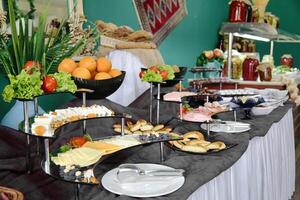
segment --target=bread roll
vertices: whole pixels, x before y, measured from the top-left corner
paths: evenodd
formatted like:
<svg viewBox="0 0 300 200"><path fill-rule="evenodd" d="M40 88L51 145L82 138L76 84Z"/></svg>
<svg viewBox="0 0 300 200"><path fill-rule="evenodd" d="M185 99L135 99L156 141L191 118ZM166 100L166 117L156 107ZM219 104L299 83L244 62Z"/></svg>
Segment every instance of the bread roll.
<svg viewBox="0 0 300 200"><path fill-rule="evenodd" d="M182 136L185 138L193 139L204 140L204 138L203 134L198 131L192 131L187 133L186 133Z"/></svg>
<svg viewBox="0 0 300 200"><path fill-rule="evenodd" d="M148 41L153 39L153 35L149 32L143 30L139 30L139 31L134 32L129 35L127 39L130 41L136 41L134 42L141 41Z"/></svg>
<svg viewBox="0 0 300 200"><path fill-rule="evenodd" d="M147 125L142 125L140 128L141 131L149 131L153 129L153 125L151 124L145 124Z"/></svg>
<svg viewBox="0 0 300 200"><path fill-rule="evenodd" d="M164 127L164 125L160 124L155 126L153 126L155 127L151 130L156 131L163 129Z"/></svg>
<svg viewBox="0 0 300 200"><path fill-rule="evenodd" d="M147 124L147 121L143 119L140 119L136 122L139 123L143 126Z"/></svg>
<svg viewBox="0 0 300 200"><path fill-rule="evenodd" d="M203 153L207 152L207 149L205 147L198 145L200 146L186 145L182 147L182 150L186 151L199 153Z"/></svg>
<svg viewBox="0 0 300 200"><path fill-rule="evenodd" d="M136 123L136 124L131 126L130 131L133 132L134 132L140 129L141 128L141 124L140 123Z"/></svg>

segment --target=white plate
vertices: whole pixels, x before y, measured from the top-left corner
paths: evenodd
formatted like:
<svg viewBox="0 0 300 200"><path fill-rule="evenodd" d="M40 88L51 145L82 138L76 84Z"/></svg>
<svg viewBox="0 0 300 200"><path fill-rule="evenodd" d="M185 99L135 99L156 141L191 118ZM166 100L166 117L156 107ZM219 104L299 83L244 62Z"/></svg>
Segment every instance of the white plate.
<svg viewBox="0 0 300 200"><path fill-rule="evenodd" d="M153 176L151 179L138 181L131 183L120 183L117 178L117 174L118 168L114 168L106 173L102 178L101 182L104 188L109 191L116 194L120 195L124 195L134 197L155 197L165 195L173 192L179 189L183 185L185 180L184 176L176 177L157 177L157 179L153 179ZM135 164L140 168L145 170L168 169L174 169L167 166L155 164Z"/></svg>
<svg viewBox="0 0 300 200"><path fill-rule="evenodd" d="M210 130L214 132L218 132L233 133L239 133L247 131L251 129L250 126L250 124L238 122L230 121L226 121L225 120L226 124L214 123L210 125ZM201 128L205 130L207 129L207 125L205 124L201 124Z"/></svg>

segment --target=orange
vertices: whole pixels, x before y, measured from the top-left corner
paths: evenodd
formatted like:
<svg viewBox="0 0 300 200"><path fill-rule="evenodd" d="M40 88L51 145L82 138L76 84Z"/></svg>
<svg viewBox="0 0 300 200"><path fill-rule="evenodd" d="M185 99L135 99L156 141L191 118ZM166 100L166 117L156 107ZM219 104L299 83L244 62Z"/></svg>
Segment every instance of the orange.
<svg viewBox="0 0 300 200"><path fill-rule="evenodd" d="M65 60L64 58L60 64L59 64L58 68L58 72L64 72L69 73L71 74L77 66L77 65L74 60L73 60L70 58L65 58Z"/></svg>
<svg viewBox="0 0 300 200"><path fill-rule="evenodd" d="M91 72L91 79L94 79L95 75L99 72L95 71L92 71L94 72Z"/></svg>
<svg viewBox="0 0 300 200"><path fill-rule="evenodd" d="M112 64L110 60L104 57L101 57L97 59L97 71L100 72L109 72L111 70L112 66Z"/></svg>
<svg viewBox="0 0 300 200"><path fill-rule="evenodd" d="M101 72L97 73L94 79L97 80L103 80L112 78L111 75L105 72Z"/></svg>
<svg viewBox="0 0 300 200"><path fill-rule="evenodd" d="M85 57L81 59L79 63L79 67L82 67L87 69L91 72L95 71L96 69L96 64L97 64L93 57L87 56L89 57Z"/></svg>
<svg viewBox="0 0 300 200"><path fill-rule="evenodd" d="M122 74L122 72L118 69L110 69L112 70L108 73L113 77L116 77Z"/></svg>
<svg viewBox="0 0 300 200"><path fill-rule="evenodd" d="M91 74L89 70L85 68L81 67L76 68L72 73L72 76L79 78L86 79L91 79Z"/></svg>

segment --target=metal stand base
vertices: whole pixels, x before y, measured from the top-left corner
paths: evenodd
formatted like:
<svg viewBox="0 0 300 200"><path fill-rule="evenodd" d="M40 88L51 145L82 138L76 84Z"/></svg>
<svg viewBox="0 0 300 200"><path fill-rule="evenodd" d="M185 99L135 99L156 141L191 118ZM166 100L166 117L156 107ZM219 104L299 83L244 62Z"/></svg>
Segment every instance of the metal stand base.
<svg viewBox="0 0 300 200"><path fill-rule="evenodd" d="M165 160L164 155L164 142L161 142L159 143L160 147L160 161L162 164Z"/></svg>
<svg viewBox="0 0 300 200"><path fill-rule="evenodd" d="M76 200L80 200L80 184L75 184L74 187L74 199Z"/></svg>
<svg viewBox="0 0 300 200"><path fill-rule="evenodd" d="M153 85L154 84L150 83L150 99L149 114L149 122L152 123L152 118L153 112L152 108L153 110Z"/></svg>
<svg viewBox="0 0 300 200"><path fill-rule="evenodd" d="M160 83L158 83L157 90L157 107L156 116L157 114L156 120L156 124L159 124L160 120Z"/></svg>

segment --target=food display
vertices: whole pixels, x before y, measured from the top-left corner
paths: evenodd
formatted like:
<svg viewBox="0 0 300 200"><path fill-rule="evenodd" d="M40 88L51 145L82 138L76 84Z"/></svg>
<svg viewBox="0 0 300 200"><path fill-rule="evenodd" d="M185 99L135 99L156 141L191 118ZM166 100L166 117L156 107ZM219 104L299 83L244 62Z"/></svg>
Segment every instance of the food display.
<svg viewBox="0 0 300 200"><path fill-rule="evenodd" d="M201 132L197 131L190 131L192 132L188 132L183 135L183 140L171 141L169 141L170 144L180 150L189 152L198 153L205 153L211 151L219 151L225 149L226 147L225 143L221 141L213 141L213 142L205 140L205 138L204 136Z"/></svg>
<svg viewBox="0 0 300 200"><path fill-rule="evenodd" d="M103 154L101 151L86 147L80 147L78 148L74 148L62 153L58 153L57 156L52 156L51 159L56 165L62 166L66 166L77 165L81 167L84 167L89 166L95 163L100 159Z"/></svg>
<svg viewBox="0 0 300 200"><path fill-rule="evenodd" d="M215 114L228 111L230 109L226 106L225 105L221 105L217 102L214 102L212 103L208 102L203 105L205 106L200 106L197 108L190 108L190 107L185 105L184 107L183 114L183 119L187 121L198 122L202 122L209 121L213 118L210 118Z"/></svg>
<svg viewBox="0 0 300 200"><path fill-rule="evenodd" d="M113 68L112 69L112 64L110 60L104 57L100 57L96 59L92 58L94 57L87 56L80 59L79 63L77 63L73 60L69 58L64 59L59 65L58 67L58 71L61 72L69 73L70 74L74 77L82 79L95 80L104 80L113 78L121 75L122 73L119 69Z"/></svg>
<svg viewBox="0 0 300 200"><path fill-rule="evenodd" d="M99 182L94 175L93 170L91 169L83 170L80 166L76 165L72 165L70 166L61 166L59 169L59 175L64 178L63 179L67 181L80 182L86 183L99 184Z"/></svg>
<svg viewBox="0 0 300 200"><path fill-rule="evenodd" d="M67 123L82 119L85 119L98 117L113 116L114 112L106 107L104 106L96 105L92 105L94 106L84 107L72 107L64 109L56 109L56 110L52 112L46 113L40 116L36 116L34 119L34 123L31 126L31 133L35 135L42 136L53 136L55 129Z"/></svg>
<svg viewBox="0 0 300 200"><path fill-rule="evenodd" d="M146 70L142 69L139 75L142 81L149 82L157 82L159 83L168 80L173 80L175 77L174 73L178 72L180 71L178 67L177 66L163 65L161 66L152 66L150 67Z"/></svg>
<svg viewBox="0 0 300 200"><path fill-rule="evenodd" d="M24 68L19 74L15 76L10 74L8 76L10 84L6 86L3 90L2 97L3 95L3 100L7 102L11 102L13 98L24 99L31 99L37 96L48 93L57 92L69 92L74 93L77 89L77 88L74 82L69 74L63 72L45 75L43 79L41 79L41 73L39 70L27 71Z"/></svg>
<svg viewBox="0 0 300 200"><path fill-rule="evenodd" d="M198 94L194 92L190 92L184 91L182 92L172 92L168 93L163 96L163 100L166 101L181 102L181 98L187 96L193 96Z"/></svg>
<svg viewBox="0 0 300 200"><path fill-rule="evenodd" d="M143 119L139 119L141 120L136 121L136 123L132 123L134 122L128 120L126 123L127 124L124 128L124 133L127 134L141 134L148 135L152 134L159 135L159 133L163 133L167 134L171 132L172 130L172 128L166 127L162 124L154 125L147 121ZM118 133L121 133L121 124L117 124L119 123L113 125L114 131Z"/></svg>

